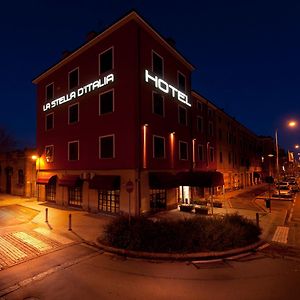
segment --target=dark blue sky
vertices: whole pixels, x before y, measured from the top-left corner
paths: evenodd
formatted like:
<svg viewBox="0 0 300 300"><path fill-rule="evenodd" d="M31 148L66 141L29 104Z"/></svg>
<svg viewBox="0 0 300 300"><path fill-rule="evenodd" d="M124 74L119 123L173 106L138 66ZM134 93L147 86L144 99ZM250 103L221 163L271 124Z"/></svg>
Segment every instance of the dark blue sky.
<svg viewBox="0 0 300 300"><path fill-rule="evenodd" d="M0 126L4 126L10 134L16 137L22 147L35 145L35 87L30 81L61 58L62 51L75 49L85 41L86 34L92 30L101 31L134 7L163 37L172 37L176 42L176 47L196 68L193 75L193 88L238 120L258 135L273 135L277 127L279 134L279 143L287 149L300 142L300 128L292 130L286 128L286 121L291 118L300 119L300 1L253 0L249 1L201 1L190 0L178 1L141 1L136 0L78 1L37 1L30 0L1 3L0 22L2 40L0 50L0 97L1 101L0 118Z"/></svg>

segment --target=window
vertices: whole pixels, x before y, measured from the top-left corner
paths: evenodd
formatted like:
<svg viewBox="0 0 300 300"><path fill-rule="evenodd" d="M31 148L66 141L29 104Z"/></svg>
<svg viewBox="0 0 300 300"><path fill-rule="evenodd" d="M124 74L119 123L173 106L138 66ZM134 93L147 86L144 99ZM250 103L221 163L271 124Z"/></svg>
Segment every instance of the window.
<svg viewBox="0 0 300 300"><path fill-rule="evenodd" d="M107 50L99 55L100 73L100 74L104 73L113 69L113 48L111 48Z"/></svg>
<svg viewBox="0 0 300 300"><path fill-rule="evenodd" d="M46 183L45 190L45 195L46 201L53 202L55 202L56 196L56 176L53 176L49 181L47 185Z"/></svg>
<svg viewBox="0 0 300 300"><path fill-rule="evenodd" d="M72 187L68 187L68 204L71 206L77 207L81 207L82 205L82 185L78 186Z"/></svg>
<svg viewBox="0 0 300 300"><path fill-rule="evenodd" d="M208 109L208 117L211 118L212 116L212 110L210 109Z"/></svg>
<svg viewBox="0 0 300 300"><path fill-rule="evenodd" d="M202 111L203 107L202 103L199 101L197 101L197 109L200 111Z"/></svg>
<svg viewBox="0 0 300 300"><path fill-rule="evenodd" d="M53 145L49 145L45 147L45 153L46 161L49 163L54 161L54 147Z"/></svg>
<svg viewBox="0 0 300 300"><path fill-rule="evenodd" d="M178 84L179 90L184 91L186 91L186 79L185 77L182 73L178 72Z"/></svg>
<svg viewBox="0 0 300 300"><path fill-rule="evenodd" d="M154 210L158 209L162 209L166 208L166 196L167 194L165 189L151 189L150 192L150 208Z"/></svg>
<svg viewBox="0 0 300 300"><path fill-rule="evenodd" d="M181 106L178 106L179 120L179 124L186 125L187 125L187 110Z"/></svg>
<svg viewBox="0 0 300 300"><path fill-rule="evenodd" d="M49 130L54 128L54 113L49 113L51 114L46 115L46 122L45 127L46 125L46 130Z"/></svg>
<svg viewBox="0 0 300 300"><path fill-rule="evenodd" d="M164 116L164 97L157 93L153 93L153 113L162 116Z"/></svg>
<svg viewBox="0 0 300 300"><path fill-rule="evenodd" d="M68 116L69 124L77 123L79 120L79 103L75 103L77 104L74 104L70 106L69 105L68 112Z"/></svg>
<svg viewBox="0 0 300 300"><path fill-rule="evenodd" d="M182 160L187 160L188 158L188 143L181 141L179 141L179 159Z"/></svg>
<svg viewBox="0 0 300 300"><path fill-rule="evenodd" d="M101 211L113 213L119 213L120 205L120 190L98 190L98 210Z"/></svg>
<svg viewBox="0 0 300 300"><path fill-rule="evenodd" d="M99 95L99 115L100 115L113 112L114 110L114 91L112 90L109 91Z"/></svg>
<svg viewBox="0 0 300 300"><path fill-rule="evenodd" d="M153 157L158 159L165 158L165 139L162 137L157 136L153 136Z"/></svg>
<svg viewBox="0 0 300 300"><path fill-rule="evenodd" d="M46 86L46 101L48 101L54 98L54 84L52 83Z"/></svg>
<svg viewBox="0 0 300 300"><path fill-rule="evenodd" d="M220 151L220 155L219 159L220 163L223 163L223 158L222 151Z"/></svg>
<svg viewBox="0 0 300 300"><path fill-rule="evenodd" d="M214 162L214 148L212 147L210 147L209 155L210 157L210 162Z"/></svg>
<svg viewBox="0 0 300 300"><path fill-rule="evenodd" d="M73 141L68 143L68 157L69 161L74 161L79 160L79 141Z"/></svg>
<svg viewBox="0 0 300 300"><path fill-rule="evenodd" d="M160 76L163 77L163 61L162 57L157 54L154 52L152 52L152 67L153 71L155 74Z"/></svg>
<svg viewBox="0 0 300 300"><path fill-rule="evenodd" d="M70 90L79 86L79 69L77 68L73 70L74 71L69 72L69 76L68 80L69 84L69 88Z"/></svg>
<svg viewBox="0 0 300 300"><path fill-rule="evenodd" d="M197 129L199 132L203 132L203 118L199 116L197 116Z"/></svg>
<svg viewBox="0 0 300 300"><path fill-rule="evenodd" d="M211 138L213 135L213 123L211 122L209 122L209 128L208 126L209 132L208 130L208 134Z"/></svg>
<svg viewBox="0 0 300 300"><path fill-rule="evenodd" d="M99 138L99 156L101 159L114 158L115 156L114 137L114 135L109 135L107 136L103 136Z"/></svg>
<svg viewBox="0 0 300 300"><path fill-rule="evenodd" d="M18 172L18 185L24 185L24 171L21 169L19 169Z"/></svg>
<svg viewBox="0 0 300 300"><path fill-rule="evenodd" d="M222 138L222 130L223 129L219 128L219 139L221 142Z"/></svg>
<svg viewBox="0 0 300 300"><path fill-rule="evenodd" d="M198 145L198 155L199 161L203 161L204 159L204 150L203 145Z"/></svg>

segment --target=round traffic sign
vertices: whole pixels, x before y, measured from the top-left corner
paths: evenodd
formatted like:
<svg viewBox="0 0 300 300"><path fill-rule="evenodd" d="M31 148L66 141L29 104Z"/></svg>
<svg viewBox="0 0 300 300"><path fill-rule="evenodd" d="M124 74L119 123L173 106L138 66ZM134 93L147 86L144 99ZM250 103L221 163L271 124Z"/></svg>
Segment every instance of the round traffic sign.
<svg viewBox="0 0 300 300"><path fill-rule="evenodd" d="M134 187L133 183L130 179L126 184L126 190L129 194L130 193L133 191Z"/></svg>

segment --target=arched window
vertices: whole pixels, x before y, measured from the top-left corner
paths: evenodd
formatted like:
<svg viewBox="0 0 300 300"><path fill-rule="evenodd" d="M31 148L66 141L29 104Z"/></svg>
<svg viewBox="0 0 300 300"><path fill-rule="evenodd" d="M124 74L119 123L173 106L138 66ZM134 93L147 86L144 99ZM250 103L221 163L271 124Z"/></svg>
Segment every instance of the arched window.
<svg viewBox="0 0 300 300"><path fill-rule="evenodd" d="M19 169L18 172L18 184L20 185L24 185L24 171L21 169Z"/></svg>

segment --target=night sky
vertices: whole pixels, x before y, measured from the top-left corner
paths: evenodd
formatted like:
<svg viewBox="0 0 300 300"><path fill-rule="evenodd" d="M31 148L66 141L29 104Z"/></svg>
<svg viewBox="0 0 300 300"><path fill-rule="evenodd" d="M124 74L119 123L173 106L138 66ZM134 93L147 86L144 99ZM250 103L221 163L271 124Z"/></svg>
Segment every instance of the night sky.
<svg viewBox="0 0 300 300"><path fill-rule="evenodd" d="M287 128L286 124L289 119L300 119L300 1L253 0L249 1L193 0L175 1L145 1L131 0L83 1L29 0L27 1L6 1L1 3L0 20L1 36L0 59L0 126L5 127L8 132L18 140L20 148L35 146L35 86L31 83L32 79L60 60L64 50L73 50L84 42L87 33L93 30L100 32L131 10L134 9L164 37L172 37L176 42L176 49L190 62L196 67L192 79L193 89L224 110L258 135L273 135L278 127L279 142L286 150L292 148L294 144L300 143L300 126L293 130Z"/></svg>

